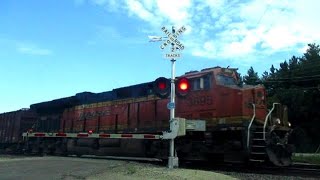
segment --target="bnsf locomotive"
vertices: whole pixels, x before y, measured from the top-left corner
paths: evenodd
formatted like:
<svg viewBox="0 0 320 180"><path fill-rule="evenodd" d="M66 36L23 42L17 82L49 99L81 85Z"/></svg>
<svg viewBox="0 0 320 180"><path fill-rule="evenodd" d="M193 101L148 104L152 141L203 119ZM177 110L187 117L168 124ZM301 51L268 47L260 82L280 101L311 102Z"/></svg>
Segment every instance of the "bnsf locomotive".
<svg viewBox="0 0 320 180"><path fill-rule="evenodd" d="M134 156L153 157L165 159L168 155L168 141L161 138L164 131L169 129L169 111L167 107L169 99L163 90L167 90L168 83L156 81L116 89L100 93L83 92L70 97L34 104L29 109L6 113L0 115L0 141L2 148L8 151L16 151L33 153L57 154L62 155L75 154L80 156L85 154ZM291 164L292 145L288 141L290 134L290 124L287 120L286 107L274 102L272 109L268 111L266 105L266 92L262 85L252 86L240 84L237 69L215 67L186 73L178 78L188 79L188 83L183 87L190 91L176 97L176 117L185 118L185 133L175 139L175 151L180 160L238 161L262 163L262 162L270 162L278 166L285 166Z"/></svg>

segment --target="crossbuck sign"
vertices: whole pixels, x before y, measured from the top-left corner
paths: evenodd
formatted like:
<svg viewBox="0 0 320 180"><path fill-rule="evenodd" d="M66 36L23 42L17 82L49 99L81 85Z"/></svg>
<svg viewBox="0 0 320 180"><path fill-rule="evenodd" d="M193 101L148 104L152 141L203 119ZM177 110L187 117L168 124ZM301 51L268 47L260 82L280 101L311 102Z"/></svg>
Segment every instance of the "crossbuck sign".
<svg viewBox="0 0 320 180"><path fill-rule="evenodd" d="M176 48L180 50L180 51L184 49L184 45L177 39L182 33L186 31L186 29L183 25L181 28L174 32L170 32L166 27L162 27L161 30L167 35L167 39L160 47L160 49L164 49L169 45L171 44L175 47L172 49L172 53L175 49ZM165 54L166 59L167 58L179 58L180 56L180 54L175 53Z"/></svg>

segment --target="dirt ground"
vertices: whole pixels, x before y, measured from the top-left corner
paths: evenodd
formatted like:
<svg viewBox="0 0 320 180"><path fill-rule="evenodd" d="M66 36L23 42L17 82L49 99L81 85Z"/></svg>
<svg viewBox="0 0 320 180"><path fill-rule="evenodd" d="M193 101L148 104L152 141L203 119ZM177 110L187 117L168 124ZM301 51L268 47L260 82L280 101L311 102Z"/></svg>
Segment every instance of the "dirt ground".
<svg viewBox="0 0 320 180"><path fill-rule="evenodd" d="M175 169L169 169L165 167L161 167L153 165L142 164L134 162L129 162L119 166L115 167L107 171L97 175L87 178L91 180L104 179L128 179L132 180L149 179L170 180L191 179L202 180L211 179L236 179L229 176L212 172L206 171L194 170L177 168Z"/></svg>
<svg viewBox="0 0 320 180"><path fill-rule="evenodd" d="M235 179L230 176L208 171L194 170L178 168L171 170L165 167L146 163L141 163L129 161L125 161L105 159L92 159L86 158L64 157L53 157L49 156L45 157L24 157L0 156L0 179L23 179L27 180L30 179L34 180L41 179L74 180L73 179L103 180L107 179L118 180L129 180L148 179L166 180L195 179L199 180L204 179Z"/></svg>

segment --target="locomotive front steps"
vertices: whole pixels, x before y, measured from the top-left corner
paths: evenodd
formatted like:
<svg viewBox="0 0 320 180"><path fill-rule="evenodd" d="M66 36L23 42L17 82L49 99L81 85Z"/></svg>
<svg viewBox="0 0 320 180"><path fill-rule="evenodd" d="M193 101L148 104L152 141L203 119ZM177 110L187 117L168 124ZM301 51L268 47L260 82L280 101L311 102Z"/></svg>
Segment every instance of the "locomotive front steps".
<svg viewBox="0 0 320 180"><path fill-rule="evenodd" d="M263 138L263 128L262 126L258 126L253 130L251 138L251 143L249 157L249 161L252 162L261 163L265 162L266 158L267 158L266 147L266 143L264 139Z"/></svg>

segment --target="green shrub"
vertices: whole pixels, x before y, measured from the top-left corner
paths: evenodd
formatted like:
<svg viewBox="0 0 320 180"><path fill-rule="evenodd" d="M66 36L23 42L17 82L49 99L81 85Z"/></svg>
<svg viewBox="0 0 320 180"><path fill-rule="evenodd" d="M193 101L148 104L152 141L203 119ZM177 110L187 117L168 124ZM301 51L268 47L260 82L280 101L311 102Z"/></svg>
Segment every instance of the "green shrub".
<svg viewBox="0 0 320 180"><path fill-rule="evenodd" d="M294 162L300 162L304 163L319 164L320 166L320 154L295 154L292 158Z"/></svg>

